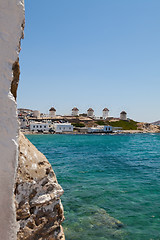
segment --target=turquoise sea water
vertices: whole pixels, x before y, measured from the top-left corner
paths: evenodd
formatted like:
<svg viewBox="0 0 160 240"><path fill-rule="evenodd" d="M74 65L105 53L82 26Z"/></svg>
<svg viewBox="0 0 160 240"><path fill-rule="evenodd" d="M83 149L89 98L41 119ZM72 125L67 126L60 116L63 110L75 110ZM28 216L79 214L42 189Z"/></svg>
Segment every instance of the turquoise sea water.
<svg viewBox="0 0 160 240"><path fill-rule="evenodd" d="M62 198L66 219L63 225L65 230L66 240L139 240L160 240L160 134L138 134L136 135L41 135L28 135L29 140L46 156L52 165L58 180L64 190L64 194ZM115 222L115 218L123 223L123 228L119 222Z"/></svg>

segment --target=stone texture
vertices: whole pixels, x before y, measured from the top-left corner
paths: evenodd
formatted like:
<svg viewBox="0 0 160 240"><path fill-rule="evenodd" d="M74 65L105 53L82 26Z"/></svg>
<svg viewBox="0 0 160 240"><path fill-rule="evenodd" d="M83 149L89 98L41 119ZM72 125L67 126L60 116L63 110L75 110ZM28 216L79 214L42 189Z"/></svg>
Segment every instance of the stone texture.
<svg viewBox="0 0 160 240"><path fill-rule="evenodd" d="M63 193L63 189L61 187L58 183L54 172L51 166L45 156L36 149L36 147L31 144L28 139L26 139L22 133L20 133L19 142L19 163L17 171L17 175L15 189L15 196L17 217L17 221L19 224L19 229L17 237L18 240L63 240L65 239L62 226L61 225L64 219L63 206L62 206L60 198Z"/></svg>
<svg viewBox="0 0 160 240"><path fill-rule="evenodd" d="M159 133L160 131L160 127L149 123L148 123L141 122L137 124L139 130L140 130L144 133Z"/></svg>

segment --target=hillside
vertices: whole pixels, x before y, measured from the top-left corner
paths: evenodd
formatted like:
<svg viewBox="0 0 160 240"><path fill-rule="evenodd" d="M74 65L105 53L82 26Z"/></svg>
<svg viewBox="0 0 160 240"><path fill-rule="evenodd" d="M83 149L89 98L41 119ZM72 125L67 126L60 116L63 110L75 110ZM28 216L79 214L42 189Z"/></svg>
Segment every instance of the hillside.
<svg viewBox="0 0 160 240"><path fill-rule="evenodd" d="M137 130L137 122L136 122L132 120L125 121L121 120L117 121L105 121L99 120L101 121L96 121L96 124L101 125L109 125L113 127L120 127L124 130Z"/></svg>

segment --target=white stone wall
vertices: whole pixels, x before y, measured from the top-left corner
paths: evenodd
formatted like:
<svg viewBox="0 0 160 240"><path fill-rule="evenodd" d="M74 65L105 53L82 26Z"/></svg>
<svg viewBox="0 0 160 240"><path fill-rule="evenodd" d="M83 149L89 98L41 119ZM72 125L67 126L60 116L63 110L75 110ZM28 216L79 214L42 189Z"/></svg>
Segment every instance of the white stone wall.
<svg viewBox="0 0 160 240"><path fill-rule="evenodd" d="M78 116L79 115L79 111L77 110L72 110L72 116Z"/></svg>
<svg viewBox="0 0 160 240"><path fill-rule="evenodd" d="M94 111L87 111L87 116L89 117L93 117L94 115Z"/></svg>
<svg viewBox="0 0 160 240"><path fill-rule="evenodd" d="M50 117L53 118L56 116L56 111L50 111L49 114Z"/></svg>
<svg viewBox="0 0 160 240"><path fill-rule="evenodd" d="M69 132L73 132L73 125L72 125L69 123L55 123L54 125L54 129L56 133Z"/></svg>
<svg viewBox="0 0 160 240"><path fill-rule="evenodd" d="M109 111L103 111L103 119L109 118L108 117L109 113Z"/></svg>
<svg viewBox="0 0 160 240"><path fill-rule="evenodd" d="M15 174L18 158L18 146L17 142L18 134L18 126L16 104L15 100L13 96L10 91L13 74L12 71L12 67L13 63L17 60L19 52L19 43L21 38L23 34L24 12L24 0L0 0L0 155L1 153L0 162L0 239L7 240L12 240L16 239L17 228L16 224L15 211L14 199L13 197Z"/></svg>
<svg viewBox="0 0 160 240"><path fill-rule="evenodd" d="M30 130L32 131L36 131L40 130L45 131L49 131L49 129L53 126L49 123L35 122L31 122L30 125Z"/></svg>
<svg viewBox="0 0 160 240"><path fill-rule="evenodd" d="M127 114L120 113L120 120L127 120Z"/></svg>

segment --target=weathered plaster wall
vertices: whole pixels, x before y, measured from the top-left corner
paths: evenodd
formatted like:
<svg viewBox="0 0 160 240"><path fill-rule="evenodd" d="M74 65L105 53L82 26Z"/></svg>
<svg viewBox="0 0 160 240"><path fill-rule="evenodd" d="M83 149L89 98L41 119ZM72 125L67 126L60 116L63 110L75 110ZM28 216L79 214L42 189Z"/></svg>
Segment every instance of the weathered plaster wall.
<svg viewBox="0 0 160 240"><path fill-rule="evenodd" d="M20 49L19 45L21 37L23 36L24 14L24 0L0 0L0 155L1 153L0 160L0 239L7 240L12 240L16 239L17 229L14 200L13 196L15 172L17 164L18 158L18 147L17 143L18 133L18 127L15 98L13 96L11 92L11 83L14 78L12 69L15 63L18 59Z"/></svg>

